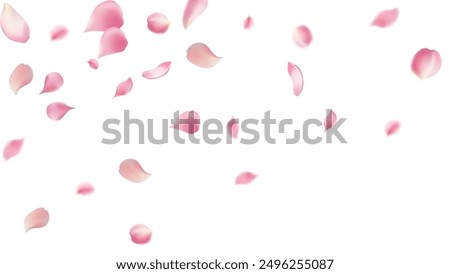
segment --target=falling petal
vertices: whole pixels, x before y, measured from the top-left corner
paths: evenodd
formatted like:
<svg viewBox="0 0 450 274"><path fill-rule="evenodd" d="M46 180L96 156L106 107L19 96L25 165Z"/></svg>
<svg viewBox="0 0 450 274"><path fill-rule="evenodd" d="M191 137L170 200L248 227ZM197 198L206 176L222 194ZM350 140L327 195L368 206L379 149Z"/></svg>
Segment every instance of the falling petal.
<svg viewBox="0 0 450 274"><path fill-rule="evenodd" d="M131 228L129 233L132 241L133 242L137 244L146 244L149 242L150 242L152 235L152 231L146 226L142 224L137 224Z"/></svg>
<svg viewBox="0 0 450 274"><path fill-rule="evenodd" d="M435 50L431 50L426 48L423 48L416 53L412 60L411 64L411 68L414 74L421 79L429 78L433 76L438 73L441 67L442 63L441 57L439 53Z"/></svg>
<svg viewBox="0 0 450 274"><path fill-rule="evenodd" d="M57 72L54 72L50 73L46 76L43 90L40 94L45 93L54 92L60 89L64 83L63 77L58 73Z"/></svg>
<svg viewBox="0 0 450 274"><path fill-rule="evenodd" d="M29 84L33 79L33 72L30 66L29 66L25 64L19 64L14 70L11 75L9 81L10 86L13 91L17 94L18 91L23 87Z"/></svg>
<svg viewBox="0 0 450 274"><path fill-rule="evenodd" d="M204 12L208 5L208 0L188 0L188 1L185 8L183 16L183 24L185 29L187 29L194 20L198 17Z"/></svg>
<svg viewBox="0 0 450 274"><path fill-rule="evenodd" d="M239 124L238 120L233 117L227 124L227 132L229 135L230 136L235 139L238 137L239 128Z"/></svg>
<svg viewBox="0 0 450 274"><path fill-rule="evenodd" d="M23 146L24 140L25 139L14 139L16 140L12 140L5 145L3 152L3 157L5 161L7 161L12 158L18 155L21 151Z"/></svg>
<svg viewBox="0 0 450 274"><path fill-rule="evenodd" d="M193 134L200 130L200 118L197 112L193 111L189 111L181 114L175 121L175 123L171 126L174 128L180 130L189 134Z"/></svg>
<svg viewBox="0 0 450 274"><path fill-rule="evenodd" d="M6 3L4 3L3 10L1 15L0 22L2 30L7 37L11 40L17 42L24 43L28 41L30 36L30 31L29 27L27 23L24 19L13 7Z"/></svg>
<svg viewBox="0 0 450 274"><path fill-rule="evenodd" d="M164 15L160 13L152 13L147 19L147 26L149 30L155 33L160 34L165 33L168 29L170 25L168 18Z"/></svg>
<svg viewBox="0 0 450 274"><path fill-rule="evenodd" d="M111 28L118 28L122 27L123 23L123 13L121 8L116 2L112 1L104 1L97 6L92 13L88 22L87 26L85 30L86 32L93 31L105 31Z"/></svg>
<svg viewBox="0 0 450 274"><path fill-rule="evenodd" d="M249 184L259 175L254 174L250 172L244 172L240 174L236 177L235 184L242 185Z"/></svg>
<svg viewBox="0 0 450 274"><path fill-rule="evenodd" d="M59 40L61 40L66 37L68 33L68 29L64 26L56 26L51 30L50 35L52 41Z"/></svg>
<svg viewBox="0 0 450 274"><path fill-rule="evenodd" d="M399 15L399 11L396 7L395 9L381 11L381 12L377 14L373 21L372 20L371 26L374 26L382 28L386 28L392 25L397 21Z"/></svg>
<svg viewBox="0 0 450 274"><path fill-rule="evenodd" d="M304 83L303 75L302 72L299 67L292 63L288 62L288 73L290 76L292 81L293 87L293 92L295 96L299 96L301 93L303 89Z"/></svg>
<svg viewBox="0 0 450 274"><path fill-rule="evenodd" d="M99 52L99 58L108 55L124 51L126 48L128 44L128 42L125 35L120 29L116 28L110 28L104 32L101 38Z"/></svg>
<svg viewBox="0 0 450 274"><path fill-rule="evenodd" d="M244 24L244 29L248 29L247 30L252 28L254 24L254 21L252 17L249 16L245 19Z"/></svg>
<svg viewBox="0 0 450 274"><path fill-rule="evenodd" d="M116 89L116 93L114 97L122 96L127 95L131 91L133 86L133 82L131 78L128 78L126 81L122 82L118 85Z"/></svg>
<svg viewBox="0 0 450 274"><path fill-rule="evenodd" d="M294 42L298 47L303 48L307 48L310 44L312 40L312 34L308 27L307 27L303 25L296 27L293 32L292 35Z"/></svg>
<svg viewBox="0 0 450 274"><path fill-rule="evenodd" d="M388 137L389 136L396 133L399 129L401 125L398 121L391 121L386 125L385 130L386 133Z"/></svg>
<svg viewBox="0 0 450 274"><path fill-rule="evenodd" d="M49 105L48 104L47 111L47 116L52 120L57 121L63 118L66 114L66 113L75 108L65 105L67 104L57 102Z"/></svg>
<svg viewBox="0 0 450 274"><path fill-rule="evenodd" d="M330 110L330 111L327 115L324 121L324 126L325 130L323 131L326 131L334 126L335 122L336 124L337 117L334 111Z"/></svg>
<svg viewBox="0 0 450 274"><path fill-rule="evenodd" d="M99 65L98 61L95 59L91 59L87 62L88 64L92 69L97 70Z"/></svg>
<svg viewBox="0 0 450 274"><path fill-rule="evenodd" d="M44 227L48 224L49 220L49 215L48 211L43 208L38 208L29 213L26 217L24 222L24 226L27 233L30 229L40 228Z"/></svg>
<svg viewBox="0 0 450 274"><path fill-rule="evenodd" d="M188 48L187 53L187 59L193 64L203 68L210 68L216 65L221 59L221 57L218 57L212 53L208 46L202 43L195 43Z"/></svg>
<svg viewBox="0 0 450 274"><path fill-rule="evenodd" d="M151 175L151 174L146 172L141 166L139 162L133 159L127 159L121 163L119 169L119 173L126 179L130 181L135 183L139 183L143 182L148 179Z"/></svg>
<svg viewBox="0 0 450 274"><path fill-rule="evenodd" d="M151 79L156 79L161 77L167 74L170 69L171 63L172 62L166 62L162 63L155 68L154 69L143 72L142 75L144 78Z"/></svg>
<svg viewBox="0 0 450 274"><path fill-rule="evenodd" d="M81 183L77 188L77 194L85 196L88 195L92 194L94 192L94 188L92 184L88 183Z"/></svg>

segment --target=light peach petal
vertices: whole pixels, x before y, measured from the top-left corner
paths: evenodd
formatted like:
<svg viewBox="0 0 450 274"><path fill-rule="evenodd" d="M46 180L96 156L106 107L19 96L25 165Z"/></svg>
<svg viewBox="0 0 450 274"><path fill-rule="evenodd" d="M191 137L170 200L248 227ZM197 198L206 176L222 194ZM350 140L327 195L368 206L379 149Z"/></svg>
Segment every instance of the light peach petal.
<svg viewBox="0 0 450 274"><path fill-rule="evenodd" d="M296 45L301 48L307 48L310 44L312 41L313 37L311 32L309 28L303 25L299 26L298 26L293 30L292 37Z"/></svg>
<svg viewBox="0 0 450 274"><path fill-rule="evenodd" d="M139 183L143 182L148 179L151 175L151 174L146 172L142 167L139 162L133 159L128 159L123 161L120 165L119 169L119 173L126 179L130 181L135 183Z"/></svg>
<svg viewBox="0 0 450 274"><path fill-rule="evenodd" d="M293 92L295 96L299 96L301 93L303 89L304 83L303 75L302 72L298 66L290 62L288 62L288 73L290 76L292 81L293 87Z"/></svg>
<svg viewBox="0 0 450 274"><path fill-rule="evenodd" d="M416 53L412 60L411 64L411 68L414 74L421 79L429 78L433 76L438 73L441 67L442 63L441 57L439 53L435 50L431 50L426 48L423 48Z"/></svg>
<svg viewBox="0 0 450 274"><path fill-rule="evenodd" d="M122 27L123 23L123 13L121 8L116 2L112 1L104 1L97 6L92 13L88 22L87 26L85 30L86 32L93 31L105 31L110 28L118 28Z"/></svg>
<svg viewBox="0 0 450 274"><path fill-rule="evenodd" d="M170 25L168 18L164 15L160 13L152 13L147 19L147 26L149 30L155 33L160 34L165 33L168 29Z"/></svg>
<svg viewBox="0 0 450 274"><path fill-rule="evenodd" d="M61 40L67 36L69 31L68 30L65 26L55 26L50 32L50 36L52 41L59 40Z"/></svg>
<svg viewBox="0 0 450 274"><path fill-rule="evenodd" d="M77 194L85 196L88 195L92 194L94 191L94 186L92 184L88 183L81 183L77 188Z"/></svg>
<svg viewBox="0 0 450 274"><path fill-rule="evenodd" d="M54 92L60 89L64 83L64 80L62 76L57 72L53 72L51 73L50 73L46 76L43 90L42 90L41 94L44 93Z"/></svg>
<svg viewBox="0 0 450 274"><path fill-rule="evenodd" d="M18 155L21 151L23 146L24 140L25 139L14 139L16 140L12 140L5 145L3 152L3 157L5 161L7 161L12 158Z"/></svg>
<svg viewBox="0 0 450 274"><path fill-rule="evenodd" d="M128 42L125 35L120 29L116 28L110 28L104 32L101 38L99 51L99 55L98 57L100 58L104 56L121 52L125 50L128 44Z"/></svg>
<svg viewBox="0 0 450 274"><path fill-rule="evenodd" d="M399 15L399 11L396 7L395 9L385 10L378 13L374 19L371 24L371 26L374 26L382 28L386 28L392 26L397 20Z"/></svg>
<svg viewBox="0 0 450 274"><path fill-rule="evenodd" d="M43 208L38 208L29 213L26 217L24 222L24 226L26 231L27 232L32 229L45 227L48 224L49 220L49 215L48 211Z"/></svg>
<svg viewBox="0 0 450 274"><path fill-rule="evenodd" d="M227 124L227 132L232 138L236 139L238 137L239 129L239 125L238 120L233 117Z"/></svg>
<svg viewBox="0 0 450 274"><path fill-rule="evenodd" d="M327 115L325 119L323 125L324 123L324 131L326 131L334 126L335 122L336 124L337 117L334 111L331 110Z"/></svg>
<svg viewBox="0 0 450 274"><path fill-rule="evenodd" d="M213 53L209 48L208 46L203 43L195 43L188 48L187 53L187 59L193 64L203 68L210 68L216 65L222 58L215 55Z"/></svg>
<svg viewBox="0 0 450 274"><path fill-rule="evenodd" d="M146 244L149 242L150 242L152 235L152 231L146 226L142 224L137 224L131 228L129 233L132 241L133 242L137 244Z"/></svg>
<svg viewBox="0 0 450 274"><path fill-rule="evenodd" d="M388 122L385 128L385 133L386 131L387 136L389 136L396 133L400 128L401 126L400 122L396 121L392 121Z"/></svg>
<svg viewBox="0 0 450 274"><path fill-rule="evenodd" d="M10 86L13 91L17 94L18 91L23 87L29 84L33 79L33 72L30 66L25 64L19 64L14 70L11 75L9 81Z"/></svg>
<svg viewBox="0 0 450 274"><path fill-rule="evenodd" d="M240 185L244 185L252 183L254 180L258 175L255 174L251 172L243 172L236 177L235 184Z"/></svg>
<svg viewBox="0 0 450 274"><path fill-rule="evenodd" d="M95 70L97 70L99 65L98 61L95 59L89 59L91 60L87 60L89 61L87 62L90 67Z"/></svg>
<svg viewBox="0 0 450 274"><path fill-rule="evenodd" d="M24 19L13 7L6 3L4 3L3 10L0 19L0 23L2 30L7 37L11 40L17 42L24 43L28 41L30 37L30 31L29 27L27 23Z"/></svg>
<svg viewBox="0 0 450 274"><path fill-rule="evenodd" d="M171 126L174 128L180 130L189 134L193 134L199 131L200 127L200 117L197 112L193 111L188 111L179 115L178 119L176 119L174 124Z"/></svg>
<svg viewBox="0 0 450 274"><path fill-rule="evenodd" d="M50 104L49 104L47 108L47 115L51 120L58 121L62 119L66 114L66 113L75 108L66 105L66 104L58 102Z"/></svg>
<svg viewBox="0 0 450 274"><path fill-rule="evenodd" d="M142 75L144 78L151 79L156 79L161 77L165 75L169 72L171 66L171 62L166 62L162 63L155 68L154 69L143 72Z"/></svg>
<svg viewBox="0 0 450 274"><path fill-rule="evenodd" d="M128 78L127 80L121 83L117 86L116 93L114 97L122 96L126 95L131 91L133 86L133 82L131 78Z"/></svg>
<svg viewBox="0 0 450 274"><path fill-rule="evenodd" d="M183 18L183 24L185 29L187 29L194 20L195 20L204 12L208 5L208 0L188 0L184 11Z"/></svg>

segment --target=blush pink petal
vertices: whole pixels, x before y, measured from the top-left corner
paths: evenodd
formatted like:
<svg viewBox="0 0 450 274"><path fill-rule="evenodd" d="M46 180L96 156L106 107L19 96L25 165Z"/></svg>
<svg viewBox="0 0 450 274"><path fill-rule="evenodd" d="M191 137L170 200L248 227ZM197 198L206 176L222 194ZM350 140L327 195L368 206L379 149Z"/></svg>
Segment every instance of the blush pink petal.
<svg viewBox="0 0 450 274"><path fill-rule="evenodd" d="M147 17L147 26L149 30L155 33L160 34L165 33L168 29L170 25L168 18L164 15L160 13L154 13Z"/></svg>
<svg viewBox="0 0 450 274"><path fill-rule="evenodd" d="M42 90L41 94L44 93L54 92L60 89L64 83L64 80L62 76L57 72L53 72L51 73L50 73L46 76L43 90Z"/></svg>
<svg viewBox="0 0 450 274"><path fill-rule="evenodd" d="M236 177L235 184L239 185L243 185L252 183L254 180L258 175L255 174L251 172L243 172Z"/></svg>
<svg viewBox="0 0 450 274"><path fill-rule="evenodd" d="M210 68L216 65L221 59L221 57L218 57L210 50L208 46L203 43L195 43L188 48L187 53L187 59L193 64L203 68Z"/></svg>
<svg viewBox="0 0 450 274"><path fill-rule="evenodd" d="M66 104L58 102L57 102L49 105L48 104L47 111L47 115L51 120L58 121L62 119L70 110L74 109L75 108L66 105Z"/></svg>
<svg viewBox="0 0 450 274"><path fill-rule="evenodd" d="M128 78L127 80L121 83L117 86L116 93L114 97L122 96L127 95L131 91L133 86L133 82L131 78Z"/></svg>
<svg viewBox="0 0 450 274"><path fill-rule="evenodd" d="M392 121L388 122L385 128L386 135L389 136L396 133L399 129L400 129L401 125L398 121Z"/></svg>
<svg viewBox="0 0 450 274"><path fill-rule="evenodd" d="M295 96L299 96L301 93L303 89L304 83L303 75L302 72L298 66L290 62L288 62L288 73L291 78L293 86L293 92Z"/></svg>
<svg viewBox="0 0 450 274"><path fill-rule="evenodd" d="M98 61L95 59L91 59L87 61L88 64L92 69L97 70L99 65Z"/></svg>
<svg viewBox="0 0 450 274"><path fill-rule="evenodd" d="M183 113L176 119L174 124L171 126L174 128L180 130L189 134L193 134L199 131L200 127L200 117L197 112L193 111L189 111Z"/></svg>
<svg viewBox="0 0 450 274"><path fill-rule="evenodd" d="M65 26L55 26L50 32L50 36L52 41L59 40L61 40L67 36L69 31L68 30Z"/></svg>
<svg viewBox="0 0 450 274"><path fill-rule="evenodd" d="M142 75L144 78L151 79L156 79L161 77L165 75L169 72L171 66L171 62L166 62L162 63L155 68L154 69L143 72Z"/></svg>
<svg viewBox="0 0 450 274"><path fill-rule="evenodd" d="M3 152L3 157L5 161L7 161L12 158L18 155L21 151L23 146L24 140L25 139L14 139L16 140L12 140L5 145Z"/></svg>
<svg viewBox="0 0 450 274"><path fill-rule="evenodd" d="M204 12L208 5L208 0L188 0L186 5L185 8L183 16L183 24L185 29L187 29L194 20L195 20Z"/></svg>
<svg viewBox="0 0 450 274"><path fill-rule="evenodd" d="M99 51L99 55L98 57L100 58L104 56L121 52L125 50L128 44L128 42L124 33L118 28L110 28L104 32L101 38Z"/></svg>
<svg viewBox="0 0 450 274"><path fill-rule="evenodd" d="M148 179L151 175L151 174L146 172L142 167L138 161L133 159L128 159L123 161L120 165L119 170L120 175L126 179L132 182L137 183L141 183Z"/></svg>
<svg viewBox="0 0 450 274"><path fill-rule="evenodd" d="M23 64L19 64L14 70L11 75L9 81L10 86L13 91L17 94L18 91L23 87L29 84L33 79L33 71L29 65Z"/></svg>
<svg viewBox="0 0 450 274"><path fill-rule="evenodd" d="M13 7L6 3L5 2L2 13L0 17L0 23L2 30L7 37L11 40L17 42L24 43L28 41L30 36L30 31L29 27L27 23L24 19Z"/></svg>
<svg viewBox="0 0 450 274"><path fill-rule="evenodd" d="M399 15L399 11L396 7L395 9L385 10L378 13L374 19L371 24L371 26L374 26L382 28L386 28L392 26L397 20Z"/></svg>
<svg viewBox="0 0 450 274"><path fill-rule="evenodd" d="M146 226L142 224L137 224L131 228L129 233L132 241L133 242L137 244L146 244L149 242L150 242L152 235L152 231Z"/></svg>
<svg viewBox="0 0 450 274"><path fill-rule="evenodd" d="M77 188L77 194L84 196L92 194L94 191L94 186L92 184L88 183L81 183Z"/></svg>
<svg viewBox="0 0 450 274"><path fill-rule="evenodd" d="M307 48L310 44L311 43L313 38L312 34L310 30L307 26L302 25L295 28L294 29L292 35L293 40L296 45L301 48Z"/></svg>
<svg viewBox="0 0 450 274"><path fill-rule="evenodd" d="M245 19L244 24L244 29L248 29L247 30L252 28L254 24L254 21L252 17L249 16Z"/></svg>
<svg viewBox="0 0 450 274"><path fill-rule="evenodd" d="M414 74L421 79L429 78L433 76L438 73L441 67L442 63L441 57L439 53L435 50L431 50L426 48L423 48L416 53L412 60L411 64L411 68Z"/></svg>
<svg viewBox="0 0 450 274"><path fill-rule="evenodd" d="M24 222L24 226L27 233L30 229L40 228L44 227L48 224L49 220L49 215L48 211L43 208L38 208L29 213L26 217Z"/></svg>
<svg viewBox="0 0 450 274"><path fill-rule="evenodd" d="M118 28L122 27L123 23L123 13L121 8L116 2L112 1L104 1L97 6L92 13L88 22L87 26L85 30L86 32L93 31L105 31L110 28Z"/></svg>
<svg viewBox="0 0 450 274"><path fill-rule="evenodd" d="M325 119L323 125L324 123L324 131L326 131L334 126L335 122L336 124L337 117L334 111L331 110L327 115Z"/></svg>
<svg viewBox="0 0 450 274"><path fill-rule="evenodd" d="M227 131L228 135L235 139L238 137L239 129L239 125L238 120L233 117L227 124Z"/></svg>

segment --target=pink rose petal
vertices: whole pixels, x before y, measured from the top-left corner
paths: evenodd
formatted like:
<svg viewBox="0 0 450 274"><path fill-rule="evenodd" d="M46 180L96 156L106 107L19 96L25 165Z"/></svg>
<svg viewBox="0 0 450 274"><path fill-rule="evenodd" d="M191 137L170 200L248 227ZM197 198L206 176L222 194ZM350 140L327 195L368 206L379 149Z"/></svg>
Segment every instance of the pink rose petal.
<svg viewBox="0 0 450 274"><path fill-rule="evenodd" d="M91 60L87 60L89 61L87 62L90 67L95 70L97 70L99 65L98 61L95 59L89 59Z"/></svg>
<svg viewBox="0 0 450 274"><path fill-rule="evenodd" d="M46 76L43 90L42 90L41 94L44 93L54 92L60 89L64 83L63 77L58 73L57 72L53 72L51 73L50 73Z"/></svg>
<svg viewBox="0 0 450 274"><path fill-rule="evenodd" d="M50 32L50 36L52 41L59 40L61 40L67 36L69 31L68 30L65 26L55 26Z"/></svg>
<svg viewBox="0 0 450 274"><path fill-rule="evenodd" d="M227 131L228 135L235 139L238 137L239 129L239 125L238 120L233 117L227 124Z"/></svg>
<svg viewBox="0 0 450 274"><path fill-rule="evenodd" d="M29 84L33 79L33 72L30 66L29 66L25 64L19 64L14 70L11 75L9 81L10 86L13 91L17 94L18 91L23 87Z"/></svg>
<svg viewBox="0 0 450 274"><path fill-rule="evenodd" d="M129 233L132 241L133 242L137 244L146 244L149 242L150 242L152 235L152 231L146 226L142 224L137 224L131 228Z"/></svg>
<svg viewBox="0 0 450 274"><path fill-rule="evenodd" d="M51 120L58 121L62 119L66 114L66 113L75 108L66 105L66 104L58 102L57 102L49 105L48 104L47 111L47 115Z"/></svg>
<svg viewBox="0 0 450 274"><path fill-rule="evenodd" d="M3 157L5 161L7 161L12 158L18 155L21 151L23 146L24 140L25 139L14 139L16 140L12 140L5 145L3 152Z"/></svg>
<svg viewBox="0 0 450 274"><path fill-rule="evenodd" d="M7 37L11 40L17 42L24 43L28 41L30 36L30 31L29 27L27 23L24 19L13 7L6 3L4 3L3 10L0 19L0 23L2 30Z"/></svg>
<svg viewBox="0 0 450 274"><path fill-rule="evenodd" d="M183 16L183 24L185 29L187 29L194 20L195 20L204 12L208 5L208 0L188 0L188 1L185 8Z"/></svg>
<svg viewBox="0 0 450 274"><path fill-rule="evenodd" d="M334 111L331 110L327 115L325 119L323 125L324 123L324 131L326 131L334 126L335 122L336 124L337 117Z"/></svg>
<svg viewBox="0 0 450 274"><path fill-rule="evenodd" d="M221 59L221 57L218 57L212 53L208 46L202 43L195 43L188 48L187 53L187 59L193 64L203 68L210 68L216 65Z"/></svg>
<svg viewBox="0 0 450 274"><path fill-rule="evenodd" d="M253 181L258 175L254 174L251 172L244 172L240 174L236 177L235 184L239 185L243 185L252 183Z"/></svg>
<svg viewBox="0 0 450 274"><path fill-rule="evenodd" d="M183 113L176 119L174 124L171 126L174 128L180 130L189 134L193 134L199 131L200 127L200 118L197 112L193 111L189 111Z"/></svg>
<svg viewBox="0 0 450 274"><path fill-rule="evenodd" d="M288 73L290 76L292 81L293 87L293 92L295 96L299 96L301 93L303 89L304 83L303 75L302 72L299 67L294 64L290 62L288 62Z"/></svg>
<svg viewBox="0 0 450 274"><path fill-rule="evenodd" d="M303 25L297 27L293 30L292 37L296 45L301 48L306 48L309 46L313 39L312 34L308 27L307 27Z"/></svg>
<svg viewBox="0 0 450 274"><path fill-rule="evenodd" d="M24 226L26 231L27 232L32 229L45 227L48 224L49 220L49 215L48 211L43 208L38 208L29 213L26 217L24 222Z"/></svg>
<svg viewBox="0 0 450 274"><path fill-rule="evenodd" d="M435 50L431 50L426 48L423 48L416 53L412 60L411 64L411 68L414 74L421 79L429 78L433 76L438 73L441 67L442 63L441 57L439 53Z"/></svg>
<svg viewBox="0 0 450 274"><path fill-rule="evenodd" d="M85 196L92 194L94 192L94 188L92 184L88 183L81 183L77 188L77 194Z"/></svg>
<svg viewBox="0 0 450 274"><path fill-rule="evenodd" d="M93 31L105 31L110 28L118 28L122 27L123 23L123 13L121 8L116 2L112 1L104 1L97 6L92 13L88 22L87 26L85 30L86 32Z"/></svg>
<svg viewBox="0 0 450 274"><path fill-rule="evenodd" d="M397 121L391 121L389 122L388 122L385 128L385 133L386 131L387 136L389 136L396 133L400 128L401 124Z"/></svg>
<svg viewBox="0 0 450 274"><path fill-rule="evenodd" d="M110 28L104 32L101 38L99 52L99 58L103 57L104 56L121 52L125 50L128 44L128 42L125 35L120 29L116 28Z"/></svg>
<svg viewBox="0 0 450 274"><path fill-rule="evenodd" d="M162 63L155 68L154 69L143 72L142 75L144 78L151 79L156 79L161 77L167 74L170 69L171 65L171 62L166 62Z"/></svg>
<svg viewBox="0 0 450 274"><path fill-rule="evenodd" d="M133 159L128 159L123 161L120 165L119 169L119 173L126 179L130 181L135 183L139 183L143 182L148 179L151 175L151 174L146 172L141 166L139 162Z"/></svg>
<svg viewBox="0 0 450 274"><path fill-rule="evenodd" d="M133 82L131 78L128 78L127 80L121 83L117 86L116 93L114 97L122 96L126 95L131 91L133 86Z"/></svg>
<svg viewBox="0 0 450 274"><path fill-rule="evenodd" d="M168 18L164 15L160 13L152 13L147 19L147 26L149 30L155 33L160 34L165 33L168 29L170 25Z"/></svg>
<svg viewBox="0 0 450 274"><path fill-rule="evenodd" d="M378 13L374 19L371 24L371 26L374 26L382 28L386 28L392 26L397 20L399 15L399 11L396 7L395 9L385 10Z"/></svg>
<svg viewBox="0 0 450 274"><path fill-rule="evenodd" d="M254 21L252 17L249 16L245 19L244 24L244 29L248 29L247 30L252 28L254 24Z"/></svg>

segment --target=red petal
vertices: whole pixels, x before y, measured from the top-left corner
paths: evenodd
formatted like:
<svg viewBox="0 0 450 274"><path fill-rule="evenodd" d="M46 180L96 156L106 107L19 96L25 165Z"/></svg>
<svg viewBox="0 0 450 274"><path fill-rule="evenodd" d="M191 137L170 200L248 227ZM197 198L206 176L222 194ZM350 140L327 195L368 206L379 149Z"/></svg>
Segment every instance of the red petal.
<svg viewBox="0 0 450 274"><path fill-rule="evenodd" d="M374 19L371 24L373 26L384 28L388 27L392 25L397 21L399 13L399 11L396 7L395 9L381 11Z"/></svg>
<svg viewBox="0 0 450 274"><path fill-rule="evenodd" d="M91 59L87 62L92 69L97 70L99 65L98 61L95 59Z"/></svg>
<svg viewBox="0 0 450 274"><path fill-rule="evenodd" d="M290 75L293 85L293 92L295 96L299 96L301 93L303 89L304 81L302 72L299 67L292 63L288 62L288 74Z"/></svg>
<svg viewBox="0 0 450 274"><path fill-rule="evenodd" d="M92 184L88 183L81 183L77 188L77 194L85 196L88 195L92 194L94 192L94 188Z"/></svg>
<svg viewBox="0 0 450 274"><path fill-rule="evenodd" d="M244 172L240 174L239 174L236 179L235 182L237 184L249 184L259 175L254 174L250 172Z"/></svg>
<svg viewBox="0 0 450 274"><path fill-rule="evenodd" d="M143 72L142 75L144 78L151 79L156 79L161 77L167 74L170 69L171 63L172 62L166 62L162 63L155 68L154 69Z"/></svg>
<svg viewBox="0 0 450 274"><path fill-rule="evenodd" d="M324 125L325 131L333 127L336 122L337 118L337 117L334 111L331 110L327 115L324 121Z"/></svg>
<svg viewBox="0 0 450 274"><path fill-rule="evenodd" d="M30 31L29 27L27 23L24 19L13 7L6 3L4 3L3 10L0 19L0 23L2 30L7 37L11 40L17 42L24 43L28 41L30 36Z"/></svg>
<svg viewBox="0 0 450 274"><path fill-rule="evenodd" d="M244 24L244 29L248 29L247 30L252 28L254 24L254 21L252 17L249 16L245 19Z"/></svg>
<svg viewBox="0 0 450 274"><path fill-rule="evenodd" d="M66 114L66 113L75 108L65 105L67 104L57 102L49 105L48 104L47 111L47 116L52 120L57 121L62 119Z"/></svg>
<svg viewBox="0 0 450 274"><path fill-rule="evenodd" d="M208 0L188 0L188 1L185 8L183 16L183 24L185 29L187 29L193 21L203 13L207 7L208 3Z"/></svg>
<svg viewBox="0 0 450 274"><path fill-rule="evenodd" d="M138 161L137 161L133 159L127 159L121 163L119 169L119 173L126 179L130 181L135 183L139 183L143 182L148 179L151 175L151 174L146 172L141 166Z"/></svg>
<svg viewBox="0 0 450 274"><path fill-rule="evenodd" d="M193 134L200 130L200 118L197 112L193 111L189 111L187 112L182 113L172 126L176 129L180 130L189 134Z"/></svg>
<svg viewBox="0 0 450 274"><path fill-rule="evenodd" d="M68 29L64 26L56 26L51 30L50 35L52 41L59 40L61 40L66 37L68 33Z"/></svg>
<svg viewBox="0 0 450 274"><path fill-rule="evenodd" d="M29 66L25 64L19 64L14 70L11 75L9 81L10 86L13 91L17 94L18 91L23 87L29 84L33 79L33 72L30 66Z"/></svg>
<svg viewBox="0 0 450 274"><path fill-rule="evenodd" d="M306 48L309 46L313 39L312 34L308 27L302 25L295 28L292 35L294 42L298 47L302 48Z"/></svg>
<svg viewBox="0 0 450 274"><path fill-rule="evenodd" d="M216 65L221 59L221 57L218 57L212 53L208 46L202 43L195 43L188 48L187 53L187 59L193 64L203 68L210 68Z"/></svg>
<svg viewBox="0 0 450 274"><path fill-rule="evenodd" d="M27 215L25 219L24 224L25 229L27 232L31 229L40 228L44 227L48 224L49 220L49 215L48 211L43 208L39 208L35 210L34 210Z"/></svg>
<svg viewBox="0 0 450 274"><path fill-rule="evenodd" d="M133 82L131 78L128 78L127 80L121 83L117 86L116 93L114 97L122 96L126 95L131 91L133 86Z"/></svg>
<svg viewBox="0 0 450 274"><path fill-rule="evenodd" d="M106 1L99 4L94 10L91 15L85 31L105 31L108 29L113 27L118 28L122 27L123 23L123 13L121 8L116 2L112 1Z"/></svg>
<svg viewBox="0 0 450 274"><path fill-rule="evenodd" d="M64 82L63 78L60 74L56 72L51 72L53 73L50 73L46 76L43 90L41 93L55 92L61 88Z"/></svg>
<svg viewBox="0 0 450 274"><path fill-rule="evenodd" d="M441 57L439 53L435 50L431 50L426 48L423 48L416 53L412 60L411 64L411 68L415 75L421 79L429 78L433 76L438 73L441 67L442 63Z"/></svg>
<svg viewBox="0 0 450 274"><path fill-rule="evenodd" d="M232 138L236 139L238 136L239 128L239 124L237 119L233 118L227 123L227 132Z"/></svg>
<svg viewBox="0 0 450 274"><path fill-rule="evenodd" d="M146 226L142 224L137 224L131 228L129 233L132 241L137 244L146 244L149 242L150 242L152 235L152 231Z"/></svg>
<svg viewBox="0 0 450 274"><path fill-rule="evenodd" d="M170 23L166 16L160 13L152 13L147 19L147 26L149 30L155 33L160 34L165 33L168 29L170 25Z"/></svg>
<svg viewBox="0 0 450 274"><path fill-rule="evenodd" d="M14 139L16 140L12 140L5 145L3 152L3 157L5 161L7 161L12 158L18 155L21 151L23 146L24 140L25 139Z"/></svg>
<svg viewBox="0 0 450 274"><path fill-rule="evenodd" d="M126 48L128 44L128 42L125 35L120 29L116 28L110 28L104 32L101 38L99 52L99 58L108 55L124 51Z"/></svg>
<svg viewBox="0 0 450 274"><path fill-rule="evenodd" d="M391 121L386 125L385 130L386 133L388 137L389 136L396 133L399 129L401 125L398 121Z"/></svg>

